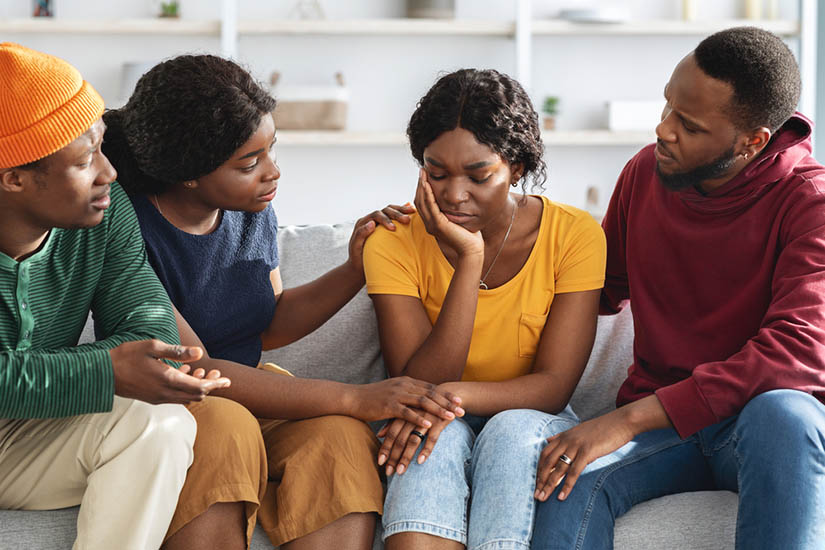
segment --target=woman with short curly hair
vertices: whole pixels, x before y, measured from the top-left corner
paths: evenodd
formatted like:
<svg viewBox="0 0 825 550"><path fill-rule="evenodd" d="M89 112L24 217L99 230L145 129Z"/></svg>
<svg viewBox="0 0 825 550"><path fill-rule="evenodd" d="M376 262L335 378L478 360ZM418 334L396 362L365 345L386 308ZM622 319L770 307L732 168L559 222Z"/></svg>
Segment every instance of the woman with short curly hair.
<svg viewBox="0 0 825 550"><path fill-rule="evenodd" d="M427 431L400 420L387 425L379 458L390 476L383 520L387 548L529 548L532 531L536 464L546 438L573 426L578 420L567 404L585 366L594 340L600 290L604 283L605 241L601 228L588 213L527 193L531 186L542 188L547 175L537 114L520 83L497 71L466 69L443 76L419 102L407 129L413 156L421 166L415 200L418 212L409 224L391 232L379 228L365 245L366 286L376 309L385 364L391 376L407 375L433 382L462 396L466 417L449 421L433 418L433 426ZM521 184L522 193L510 192Z"/></svg>

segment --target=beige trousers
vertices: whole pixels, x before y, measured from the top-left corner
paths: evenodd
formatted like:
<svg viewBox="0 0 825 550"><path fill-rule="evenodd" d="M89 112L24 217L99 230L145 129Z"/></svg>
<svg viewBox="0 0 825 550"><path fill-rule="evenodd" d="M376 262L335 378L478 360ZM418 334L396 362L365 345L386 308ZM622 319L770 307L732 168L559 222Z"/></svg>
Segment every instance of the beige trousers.
<svg viewBox="0 0 825 550"><path fill-rule="evenodd" d="M112 412L53 419L0 420L0 508L41 510L63 508L80 504L74 549L157 549L161 544L175 509L179 493L193 458L192 448L197 424L185 407L178 405L154 405L115 396Z"/></svg>

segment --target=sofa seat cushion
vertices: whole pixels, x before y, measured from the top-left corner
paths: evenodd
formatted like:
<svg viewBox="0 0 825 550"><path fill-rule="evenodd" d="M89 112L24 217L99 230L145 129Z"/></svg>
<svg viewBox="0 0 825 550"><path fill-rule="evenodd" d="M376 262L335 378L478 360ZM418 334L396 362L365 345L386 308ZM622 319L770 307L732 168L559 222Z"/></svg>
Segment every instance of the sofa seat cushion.
<svg viewBox="0 0 825 550"><path fill-rule="evenodd" d="M734 548L737 515L738 495L728 491L706 491L671 495L644 502L635 506L625 515L617 520L614 529L614 548L619 549L649 549L726 550Z"/></svg>
<svg viewBox="0 0 825 550"><path fill-rule="evenodd" d="M72 507L63 509L43 511L0 510L0 550L24 549L29 550L71 550L76 534L76 524L79 507Z"/></svg>
<svg viewBox="0 0 825 550"><path fill-rule="evenodd" d="M614 546L616 550L657 550L665 548L676 550L723 550L733 548L734 543L738 495L725 491L688 493L667 496L637 505L616 521ZM77 507L51 511L0 511L0 550L23 548L30 550L69 550L76 535L76 525ZM271 545L262 529L258 525L249 550L273 550ZM377 536L374 550L381 550L380 540Z"/></svg>

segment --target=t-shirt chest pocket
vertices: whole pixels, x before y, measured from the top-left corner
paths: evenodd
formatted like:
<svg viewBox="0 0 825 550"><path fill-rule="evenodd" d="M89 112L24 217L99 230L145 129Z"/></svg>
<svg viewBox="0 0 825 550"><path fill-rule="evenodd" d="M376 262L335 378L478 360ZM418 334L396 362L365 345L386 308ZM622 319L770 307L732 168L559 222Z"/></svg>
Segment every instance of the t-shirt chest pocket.
<svg viewBox="0 0 825 550"><path fill-rule="evenodd" d="M520 318L518 330L518 348L520 357L534 357L536 353L543 329L546 322L547 314L522 313Z"/></svg>

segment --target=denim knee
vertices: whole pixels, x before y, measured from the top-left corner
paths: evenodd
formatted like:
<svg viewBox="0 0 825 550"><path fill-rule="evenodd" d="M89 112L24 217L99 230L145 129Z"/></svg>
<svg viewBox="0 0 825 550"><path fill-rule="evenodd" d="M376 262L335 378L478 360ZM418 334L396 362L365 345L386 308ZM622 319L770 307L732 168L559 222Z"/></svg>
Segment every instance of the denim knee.
<svg viewBox="0 0 825 550"><path fill-rule="evenodd" d="M825 451L825 406L809 394L795 390L773 390L756 396L744 407L736 422L736 436L740 445L753 445L758 446L759 455L773 455L785 460L788 453L808 453L813 452L821 454Z"/></svg>
<svg viewBox="0 0 825 550"><path fill-rule="evenodd" d="M492 417L486 424L481 432L475 445L474 456L474 462L491 450L499 461L509 462L508 456L513 456L519 460L530 454L524 451L532 447L543 447L546 438L573 427L579 421L569 408L558 415L553 415L532 409L514 409L501 412Z"/></svg>
<svg viewBox="0 0 825 550"><path fill-rule="evenodd" d="M553 415L536 410L516 409L498 413L489 420L479 435L473 451L472 474L473 495L470 514L468 544L468 549L527 549L530 545L534 521L536 502L533 497L538 460L546 438L575 425L575 417L570 410L563 415ZM502 514L501 510L507 510L507 514Z"/></svg>
<svg viewBox="0 0 825 550"><path fill-rule="evenodd" d="M403 532L420 532L467 544L467 507L470 495L469 466L475 436L471 428L462 419L454 419L442 432L430 456L423 465L413 461L402 475L395 474L389 478L382 521L384 529L383 538Z"/></svg>
<svg viewBox="0 0 825 550"><path fill-rule="evenodd" d="M737 548L776 548L821 549L825 543L825 512L822 507L825 497L825 406L811 395L796 390L775 390L757 396L748 403L738 417L733 431L734 455L737 465L736 478L740 499L737 523Z"/></svg>

